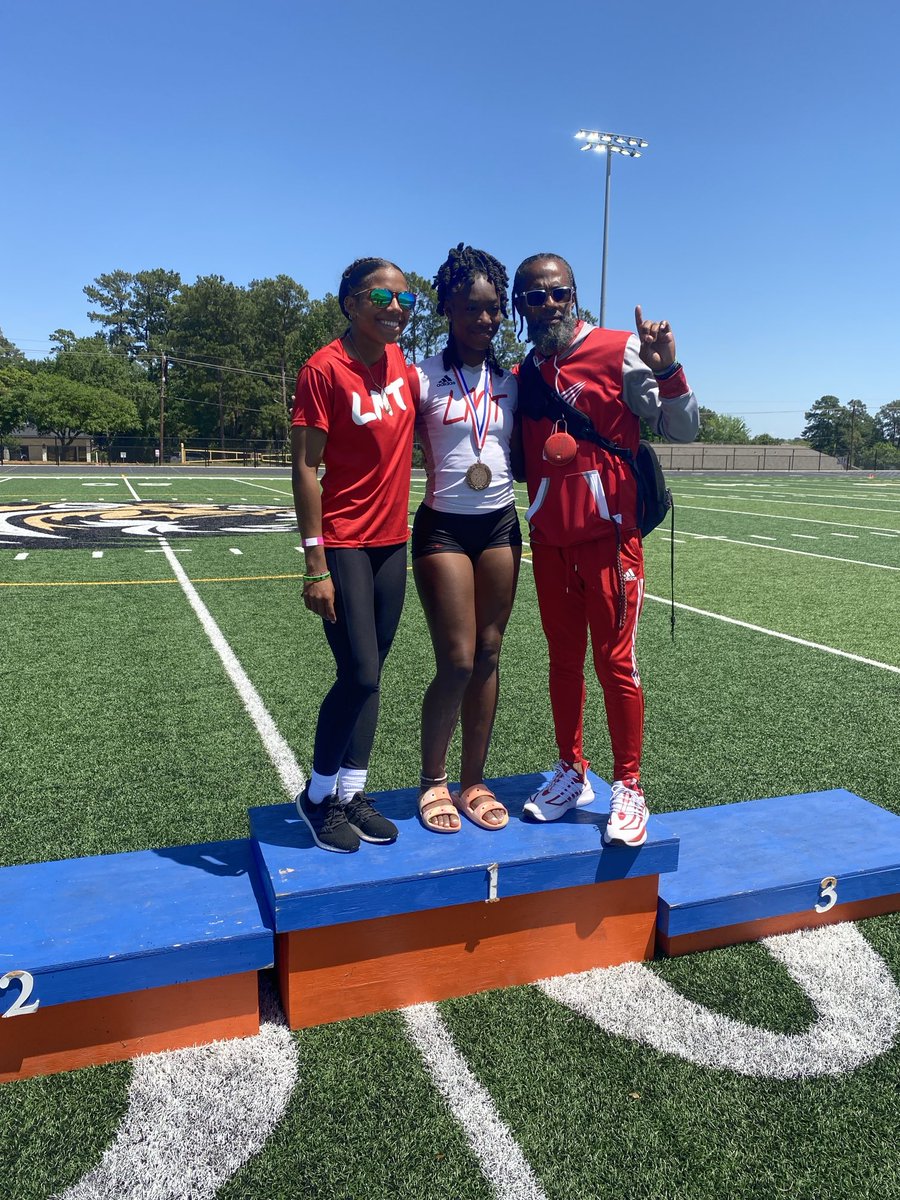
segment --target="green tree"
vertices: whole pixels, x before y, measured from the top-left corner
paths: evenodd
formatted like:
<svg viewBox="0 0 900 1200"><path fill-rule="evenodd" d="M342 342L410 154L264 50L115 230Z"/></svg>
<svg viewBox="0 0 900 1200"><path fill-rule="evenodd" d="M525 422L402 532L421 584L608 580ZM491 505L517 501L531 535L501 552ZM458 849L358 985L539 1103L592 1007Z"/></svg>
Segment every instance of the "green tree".
<svg viewBox="0 0 900 1200"><path fill-rule="evenodd" d="M417 303L401 337L400 344L406 358L411 363L434 355L444 344L448 330L447 320L437 312L437 293L430 281L413 272L406 272L406 278L410 288L418 294Z"/></svg>
<svg viewBox="0 0 900 1200"><path fill-rule="evenodd" d="M881 407L875 415L874 419L878 427L882 440L895 447L900 447L900 400L896 400Z"/></svg>
<svg viewBox="0 0 900 1200"><path fill-rule="evenodd" d="M293 346L294 360L294 369L298 370L318 349L342 335L349 322L340 309L337 296L328 292L323 298L311 301Z"/></svg>
<svg viewBox="0 0 900 1200"><path fill-rule="evenodd" d="M848 468L858 465L864 465L870 458L869 452L875 442L881 440L879 427L868 412L864 403L857 399L851 399L847 407L847 438Z"/></svg>
<svg viewBox="0 0 900 1200"><path fill-rule="evenodd" d="M136 272L133 277L127 325L131 338L131 347L134 354L157 354L169 349L174 302L181 285L180 273L160 268Z"/></svg>
<svg viewBox="0 0 900 1200"><path fill-rule="evenodd" d="M93 283L85 286L82 291L97 308L88 312L89 320L102 324L109 345L131 351L133 339L129 325L132 306L132 296L133 274L120 269L98 275Z"/></svg>
<svg viewBox="0 0 900 1200"><path fill-rule="evenodd" d="M93 386L70 378L56 370L44 368L31 377L25 399L26 415L42 434L52 434L63 450L83 434L102 435L112 437L136 428L138 424L137 410L133 401L109 388Z"/></svg>
<svg viewBox="0 0 900 1200"><path fill-rule="evenodd" d="M4 446L8 444L10 435L27 421L27 401L32 375L12 360L4 361L0 358L0 464L4 456Z"/></svg>
<svg viewBox="0 0 900 1200"><path fill-rule="evenodd" d="M752 444L759 445L774 445L781 444L781 440L768 433L763 433L752 437Z"/></svg>
<svg viewBox="0 0 900 1200"><path fill-rule="evenodd" d="M254 362L267 369L276 368L280 379L280 393L282 405L286 412L290 407L292 364L298 355L303 327L310 309L309 292L289 276L282 274L273 279L252 280L247 293L248 319Z"/></svg>
<svg viewBox="0 0 900 1200"><path fill-rule="evenodd" d="M732 414L720 414L708 408L700 407L700 432L696 441L707 443L734 445L750 443L749 429L744 419Z"/></svg>
<svg viewBox="0 0 900 1200"><path fill-rule="evenodd" d="M174 307L172 329L174 363L170 375L173 417L177 427L186 432L194 430L208 438L215 429L220 445L224 449L227 422L230 436L240 436L239 416L247 406L252 390L245 360L245 292L219 275L197 277L194 284L182 287Z"/></svg>
<svg viewBox="0 0 900 1200"><path fill-rule="evenodd" d="M814 449L822 453L836 455L846 452L847 411L836 396L824 395L805 412L806 425L801 436Z"/></svg>
<svg viewBox="0 0 900 1200"><path fill-rule="evenodd" d="M103 335L111 347L125 352L130 357L160 353L168 348L173 302L181 286L181 278L177 272L158 267L133 274L119 269L100 275L82 290L97 307L88 313L89 319L103 325Z"/></svg>
<svg viewBox="0 0 900 1200"><path fill-rule="evenodd" d="M138 414L138 427L144 436L152 436L158 417L159 397L158 386L153 383L144 364L130 361L122 350L112 350L102 334L98 333L88 338L76 338L67 331L56 331L55 339L59 341L50 369L74 381L96 388L104 388L121 395L133 403Z"/></svg>
<svg viewBox="0 0 900 1200"><path fill-rule="evenodd" d="M2 329L0 329L0 365L7 363L20 363L24 361L25 357L22 351L17 347L3 334Z"/></svg>
<svg viewBox="0 0 900 1200"><path fill-rule="evenodd" d="M514 321L510 318L505 318L494 341L494 350L496 358L500 365L508 369L521 362L528 350L527 344L519 341L516 334Z"/></svg>
<svg viewBox="0 0 900 1200"><path fill-rule="evenodd" d="M49 335L49 339L53 345L51 349L51 354L57 354L61 351L72 348L75 344L77 340L75 333L71 330L63 328L58 328Z"/></svg>

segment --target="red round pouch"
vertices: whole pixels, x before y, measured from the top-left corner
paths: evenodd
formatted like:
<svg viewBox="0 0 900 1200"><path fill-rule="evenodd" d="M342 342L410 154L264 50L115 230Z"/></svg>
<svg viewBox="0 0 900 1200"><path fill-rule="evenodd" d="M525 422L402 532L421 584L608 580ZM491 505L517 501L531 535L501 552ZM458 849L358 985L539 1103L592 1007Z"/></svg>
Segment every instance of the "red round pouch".
<svg viewBox="0 0 900 1200"><path fill-rule="evenodd" d="M574 459L577 452L577 443L574 437L567 432L565 421L556 421L553 432L544 443L543 456L545 460L556 465L566 465Z"/></svg>

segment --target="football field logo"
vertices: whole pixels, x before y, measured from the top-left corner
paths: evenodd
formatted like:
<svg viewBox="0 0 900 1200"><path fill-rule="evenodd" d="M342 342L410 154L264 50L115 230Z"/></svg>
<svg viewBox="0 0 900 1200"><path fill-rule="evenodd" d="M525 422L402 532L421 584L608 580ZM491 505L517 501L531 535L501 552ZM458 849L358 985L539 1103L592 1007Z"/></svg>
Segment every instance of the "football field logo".
<svg viewBox="0 0 900 1200"><path fill-rule="evenodd" d="M0 505L0 546L23 546L66 549L123 547L137 545L143 538L212 536L257 533L296 532L296 519L292 509L281 506L241 504L183 503L134 501L125 503L90 502L20 503Z"/></svg>

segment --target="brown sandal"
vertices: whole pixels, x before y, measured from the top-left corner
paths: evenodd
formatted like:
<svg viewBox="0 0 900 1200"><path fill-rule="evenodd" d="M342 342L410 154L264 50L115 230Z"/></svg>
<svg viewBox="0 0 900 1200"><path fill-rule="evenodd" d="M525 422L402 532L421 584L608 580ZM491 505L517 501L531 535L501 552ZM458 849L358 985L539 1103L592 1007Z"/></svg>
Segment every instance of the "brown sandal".
<svg viewBox="0 0 900 1200"><path fill-rule="evenodd" d="M458 832L461 827L458 813L447 788L443 785L430 787L421 793L418 800L419 814L423 826L430 831L441 834L449 834ZM448 826L433 824L433 818L443 815L456 817L456 824Z"/></svg>
<svg viewBox="0 0 900 1200"><path fill-rule="evenodd" d="M477 784L465 789L461 794L454 793L452 798L456 808L482 829L493 831L501 830L508 824L509 815L505 807L484 784ZM496 813L503 814L503 819L498 823L487 822L484 818L486 813Z"/></svg>

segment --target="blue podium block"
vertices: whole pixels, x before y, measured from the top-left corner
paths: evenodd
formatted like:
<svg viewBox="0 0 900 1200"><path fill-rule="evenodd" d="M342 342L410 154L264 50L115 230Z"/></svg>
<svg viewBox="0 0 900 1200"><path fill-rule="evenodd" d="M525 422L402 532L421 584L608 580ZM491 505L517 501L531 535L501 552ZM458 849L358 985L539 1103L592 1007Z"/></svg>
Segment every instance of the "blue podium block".
<svg viewBox="0 0 900 1200"><path fill-rule="evenodd" d="M551 824L523 823L522 804L544 777L533 775L491 780L489 785L510 811L510 823L500 831L483 831L463 817L460 832L444 836L425 829L417 818L417 788L381 793L375 798L379 809L401 830L397 842L387 847L363 843L357 853L341 856L318 849L292 804L250 810L251 834L274 923L283 1002L292 1028L410 1004L652 955L659 874L676 870L679 843L664 821L652 817L646 844L638 850L602 846L609 796L609 785L592 775L597 800Z"/></svg>
<svg viewBox="0 0 900 1200"><path fill-rule="evenodd" d="M274 940L248 839L11 867L0 870L0 1048L0 1079L16 1078L257 1032L259 1025L257 971L274 963Z"/></svg>
<svg viewBox="0 0 900 1200"><path fill-rule="evenodd" d="M659 892L657 946L669 955L729 945L776 934L900 910L900 817L842 789L838 789L665 814L665 825L682 840L678 872L662 879Z"/></svg>

